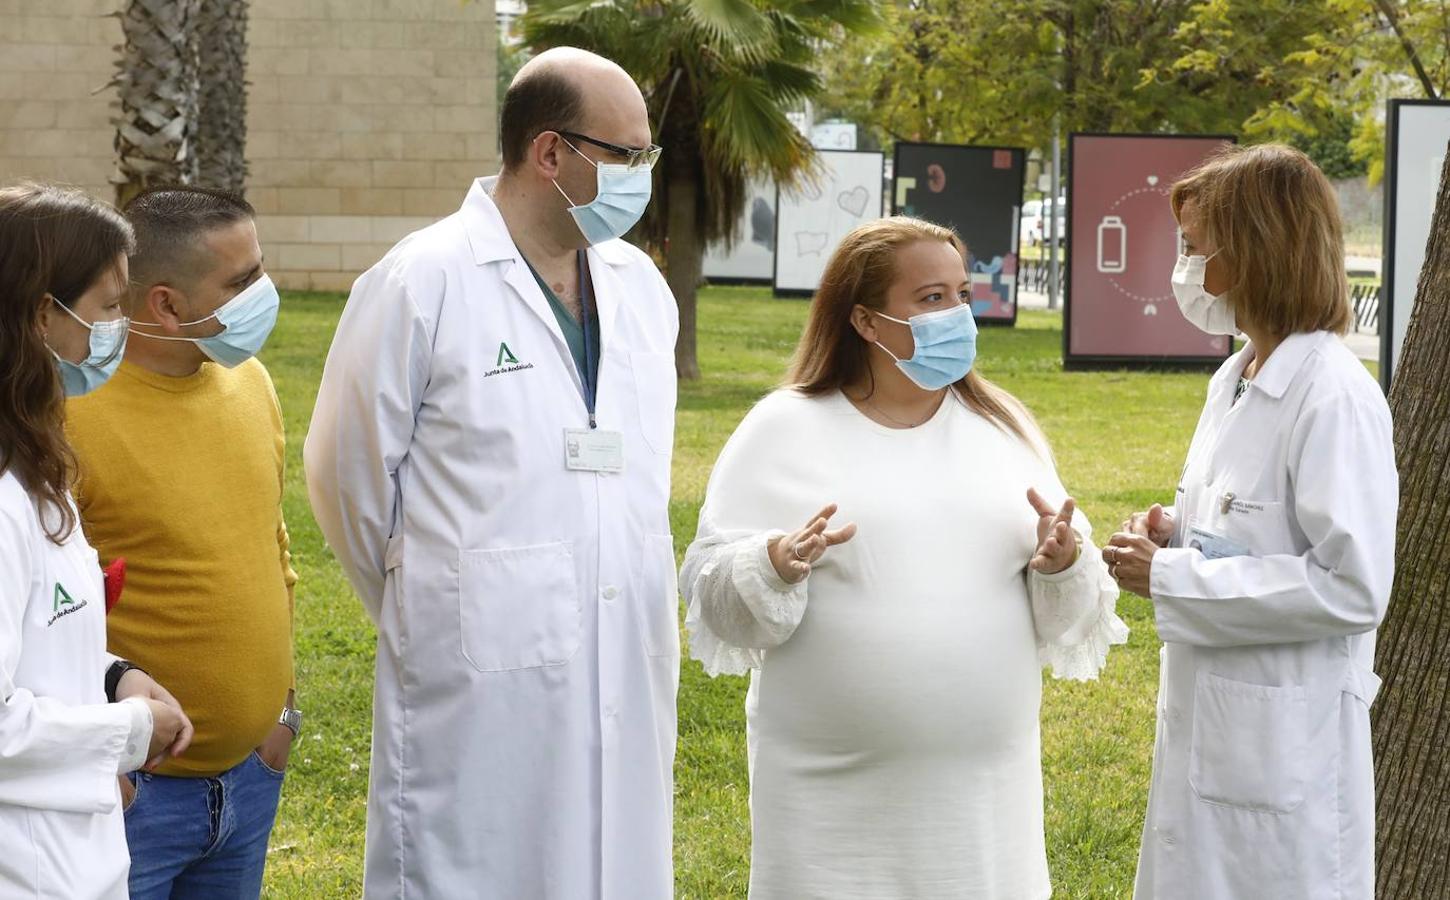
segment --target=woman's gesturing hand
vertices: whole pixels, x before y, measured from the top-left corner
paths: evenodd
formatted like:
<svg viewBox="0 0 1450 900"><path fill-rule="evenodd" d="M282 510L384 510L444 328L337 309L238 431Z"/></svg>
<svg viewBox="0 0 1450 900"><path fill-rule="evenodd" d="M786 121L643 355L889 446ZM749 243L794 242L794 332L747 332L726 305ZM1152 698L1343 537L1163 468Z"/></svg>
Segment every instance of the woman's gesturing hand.
<svg viewBox="0 0 1450 900"><path fill-rule="evenodd" d="M768 547L770 559L779 577L789 584L797 584L809 575L813 566L824 554L828 548L849 541L855 536L857 528L854 523L835 530L828 530L829 519L837 513L837 504L830 504L824 508L801 529L773 540Z"/></svg>
<svg viewBox="0 0 1450 900"><path fill-rule="evenodd" d="M1077 538L1070 525L1075 511L1075 500L1067 498L1060 510L1056 510L1034 489L1029 489L1027 499L1038 515L1037 532L1037 549L1029 564L1030 568L1042 574L1057 574L1069 568L1076 560L1078 552Z"/></svg>

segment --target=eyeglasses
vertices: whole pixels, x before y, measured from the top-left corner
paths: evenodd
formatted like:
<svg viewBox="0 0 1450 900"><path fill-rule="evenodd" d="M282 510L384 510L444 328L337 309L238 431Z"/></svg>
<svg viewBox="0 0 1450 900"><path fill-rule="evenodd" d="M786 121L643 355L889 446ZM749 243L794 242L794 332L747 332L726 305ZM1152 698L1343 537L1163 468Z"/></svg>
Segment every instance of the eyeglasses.
<svg viewBox="0 0 1450 900"><path fill-rule="evenodd" d="M635 149L624 147L596 139L579 133L564 131L559 131L561 136L589 143L624 158L626 167L631 170L643 167L652 167L657 161L662 153L662 147L652 144L644 149Z"/></svg>

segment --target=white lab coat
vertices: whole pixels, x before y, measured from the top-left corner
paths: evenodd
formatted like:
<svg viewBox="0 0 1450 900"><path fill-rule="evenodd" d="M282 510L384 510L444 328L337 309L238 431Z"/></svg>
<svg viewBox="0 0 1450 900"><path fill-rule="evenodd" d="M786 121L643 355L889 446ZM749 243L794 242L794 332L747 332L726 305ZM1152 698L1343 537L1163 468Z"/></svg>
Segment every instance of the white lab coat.
<svg viewBox="0 0 1450 900"><path fill-rule="evenodd" d="M1228 361L1212 380L1176 498L1174 546L1156 553L1151 573L1151 592L1163 647L1153 776L1135 894L1138 900L1318 900L1370 900L1373 894L1374 799L1369 710L1380 681L1372 671L1375 631L1386 610L1392 585L1398 492L1389 411L1378 385L1336 336L1324 332L1292 335L1276 349L1235 406L1233 389L1252 354L1252 345ZM1212 560L1185 545L1190 523L1247 548L1248 555Z"/></svg>
<svg viewBox="0 0 1450 900"><path fill-rule="evenodd" d="M623 432L624 472L611 475L566 470L564 431L588 426L579 378L554 315L511 238L491 195L494 178L474 183L459 212L404 239L355 283L327 361L304 453L311 497L321 529L379 630L365 886L366 897L646 900L671 896L672 777L679 661L678 596L668 509L676 382L673 352L678 324L673 296L646 254L619 240L588 251L601 331L597 416L599 428Z"/></svg>
<svg viewBox="0 0 1450 900"><path fill-rule="evenodd" d="M150 711L138 701L109 704L104 691L105 670L112 659L105 652L105 601L99 560L77 527L60 547L45 536L36 507L14 473L0 472L0 896L73 900L126 898L129 867L117 776L143 764L151 738Z"/></svg>

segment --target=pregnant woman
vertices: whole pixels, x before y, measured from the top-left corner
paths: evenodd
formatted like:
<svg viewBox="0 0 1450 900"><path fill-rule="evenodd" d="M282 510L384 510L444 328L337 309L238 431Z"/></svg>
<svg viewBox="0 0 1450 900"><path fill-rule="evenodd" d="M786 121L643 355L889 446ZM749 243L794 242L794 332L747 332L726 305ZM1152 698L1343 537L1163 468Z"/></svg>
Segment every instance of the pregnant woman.
<svg viewBox="0 0 1450 900"><path fill-rule="evenodd" d="M1048 663L1059 677L1093 679L1128 630L1114 613L1117 592L1055 472L1045 440L1022 405L972 371L976 341L961 243L951 232L917 220L893 217L860 227L834 253L815 298L787 387L768 396L747 415L718 459L683 572L692 654L711 673L753 674L747 702L753 830L751 896L757 900L925 898L1039 900L1051 894L1045 851L1039 740L1040 668Z"/></svg>

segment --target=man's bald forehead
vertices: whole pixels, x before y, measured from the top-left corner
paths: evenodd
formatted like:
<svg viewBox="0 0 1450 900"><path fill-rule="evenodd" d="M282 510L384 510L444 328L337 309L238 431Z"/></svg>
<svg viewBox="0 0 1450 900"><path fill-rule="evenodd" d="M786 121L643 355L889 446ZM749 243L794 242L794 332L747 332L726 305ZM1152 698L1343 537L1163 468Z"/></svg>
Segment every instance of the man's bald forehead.
<svg viewBox="0 0 1450 900"><path fill-rule="evenodd" d="M500 112L500 134L505 172L523 163L532 140L542 131L572 131L599 132L598 137L626 146L646 146L649 142L649 119L643 96L633 79L617 64L597 54L574 47L557 47L538 54L521 68L506 93Z"/></svg>
<svg viewBox="0 0 1450 900"><path fill-rule="evenodd" d="M539 74L546 73L567 79L576 85L582 87L599 76L621 78L633 84L633 80L619 65L602 56L579 48L569 47L559 47L547 50L531 58L519 71L515 77L514 84Z"/></svg>

